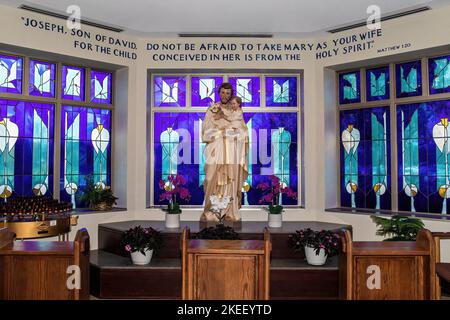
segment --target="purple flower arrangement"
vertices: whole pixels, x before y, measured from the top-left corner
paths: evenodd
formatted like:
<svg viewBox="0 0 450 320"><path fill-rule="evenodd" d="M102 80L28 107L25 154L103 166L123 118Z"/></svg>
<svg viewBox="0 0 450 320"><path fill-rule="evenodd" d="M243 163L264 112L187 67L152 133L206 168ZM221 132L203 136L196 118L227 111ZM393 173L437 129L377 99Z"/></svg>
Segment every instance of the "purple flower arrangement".
<svg viewBox="0 0 450 320"><path fill-rule="evenodd" d="M279 203L279 198L284 194L290 198L297 199L297 193L287 186L283 185L278 177L274 175L270 176L269 175L270 183L266 182L262 182L255 187L264 194L263 195L258 203L264 203L269 204L269 212L272 214L279 214L283 211L283 207L277 203Z"/></svg>
<svg viewBox="0 0 450 320"><path fill-rule="evenodd" d="M160 195L160 202L165 201L169 201L168 208L167 212L173 214L181 213L181 210L177 201L177 195L181 199L187 202L191 199L191 196L189 190L183 186L187 183L186 179L181 175L169 175L167 181L159 180L159 187L165 191L165 192Z"/></svg>
<svg viewBox="0 0 450 320"><path fill-rule="evenodd" d="M145 250L152 250L157 251L162 245L162 237L160 232L150 227L144 229L141 225L131 228L123 234L121 241L121 247L127 252L134 252L138 251L145 255Z"/></svg>
<svg viewBox="0 0 450 320"><path fill-rule="evenodd" d="M315 231L309 228L301 230L297 230L296 233L289 236L289 242L291 247L293 247L295 251L301 251L306 246L314 248L315 253L319 254L320 250L323 249L328 257L330 257L339 254L340 242L340 238L338 234L328 230Z"/></svg>

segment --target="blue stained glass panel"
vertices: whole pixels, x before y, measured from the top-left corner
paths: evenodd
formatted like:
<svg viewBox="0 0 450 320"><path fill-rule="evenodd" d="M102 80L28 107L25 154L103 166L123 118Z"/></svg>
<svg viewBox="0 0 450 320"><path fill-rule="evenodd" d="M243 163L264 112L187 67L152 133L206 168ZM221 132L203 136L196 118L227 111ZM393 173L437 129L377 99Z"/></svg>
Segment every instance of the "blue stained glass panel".
<svg viewBox="0 0 450 320"><path fill-rule="evenodd" d="M297 77L277 77L265 76L266 106L270 107L283 106L287 106L298 107L298 84Z"/></svg>
<svg viewBox="0 0 450 320"><path fill-rule="evenodd" d="M360 91L360 71L353 71L355 72L339 73L339 104L357 103L361 102Z"/></svg>
<svg viewBox="0 0 450 320"><path fill-rule="evenodd" d="M223 77L211 77L203 76L199 77L195 76L191 78L191 106L195 107L202 106L208 107L212 103L219 102L220 100L218 89L223 82Z"/></svg>
<svg viewBox="0 0 450 320"><path fill-rule="evenodd" d="M260 107L260 77L247 77L243 76L241 77L230 77L229 82L232 86L234 90L234 94L242 99L242 107Z"/></svg>
<svg viewBox="0 0 450 320"><path fill-rule="evenodd" d="M61 165L60 196L61 200L72 202L74 207L79 207L85 205L79 198L86 186L86 180L88 176L91 176L96 187L100 188L104 188L111 185L111 111L105 109L87 108L71 106L62 106L61 115L61 134L63 138L61 141Z"/></svg>
<svg viewBox="0 0 450 320"><path fill-rule="evenodd" d="M418 96L422 95L422 81L421 62L419 59L418 61L408 62L395 65L396 90L396 94L397 98L409 97L414 96Z"/></svg>
<svg viewBox="0 0 450 320"><path fill-rule="evenodd" d="M391 190L390 163L390 143L389 108L385 107L378 107L374 108L351 110L345 110L340 112L340 133L341 193L341 207L361 208L382 209L391 209Z"/></svg>
<svg viewBox="0 0 450 320"><path fill-rule="evenodd" d="M201 136L201 127L204 113L195 113L159 112L154 114L153 148L154 160L154 172L153 191L154 204L166 204L167 201L159 202L160 196L164 191L159 187L160 180L165 181L169 173L183 175L187 181L187 187L190 191L192 197L188 205L202 205L204 199L203 184L204 174L203 167L204 163ZM269 175L277 175L290 187L297 192L298 188L297 167L297 113L244 113L244 120L251 129L249 155L249 171L250 175L246 182L244 195L242 200L244 205L260 205L261 193L256 187L260 182L267 182ZM282 205L297 205L297 199L286 198L283 194Z"/></svg>
<svg viewBox="0 0 450 320"><path fill-rule="evenodd" d="M450 149L449 144L449 133L448 119L450 119L450 99L441 101L429 102L417 104L406 104L397 107L398 183L399 188L398 201L399 210L403 211L445 214L449 213L450 207L448 199L450 195L449 182L450 177L449 158Z"/></svg>
<svg viewBox="0 0 450 320"><path fill-rule="evenodd" d="M98 103L111 104L112 90L112 73L108 72L104 72L95 70L91 70L91 85L90 90L91 98L91 102Z"/></svg>
<svg viewBox="0 0 450 320"><path fill-rule="evenodd" d="M390 98L390 89L389 66L384 67L376 68L366 70L366 89L367 101L385 100Z"/></svg>
<svg viewBox="0 0 450 320"><path fill-rule="evenodd" d="M22 65L23 61L20 57L5 55L0 55L0 92L13 93L22 93Z"/></svg>
<svg viewBox="0 0 450 320"><path fill-rule="evenodd" d="M55 64L53 63L41 61L30 59L29 74L30 74L29 85L29 91L30 95L36 96L49 97L55 97Z"/></svg>
<svg viewBox="0 0 450 320"><path fill-rule="evenodd" d="M169 106L182 107L186 107L186 77L168 76L159 76L154 78L154 106L161 107Z"/></svg>
<svg viewBox="0 0 450 320"><path fill-rule="evenodd" d="M54 132L53 128L54 116L54 105L48 104L10 100L0 100L0 197L6 201L9 197L40 195L51 195L53 191L53 142Z"/></svg>
<svg viewBox="0 0 450 320"><path fill-rule="evenodd" d="M430 58L428 61L429 71L428 69L429 75L429 90L430 94L434 94L450 92L450 55L444 56L434 58Z"/></svg>
<svg viewBox="0 0 450 320"><path fill-rule="evenodd" d="M63 65L62 68L62 97L63 99L79 101L84 101L85 89L85 70L82 68L75 67Z"/></svg>

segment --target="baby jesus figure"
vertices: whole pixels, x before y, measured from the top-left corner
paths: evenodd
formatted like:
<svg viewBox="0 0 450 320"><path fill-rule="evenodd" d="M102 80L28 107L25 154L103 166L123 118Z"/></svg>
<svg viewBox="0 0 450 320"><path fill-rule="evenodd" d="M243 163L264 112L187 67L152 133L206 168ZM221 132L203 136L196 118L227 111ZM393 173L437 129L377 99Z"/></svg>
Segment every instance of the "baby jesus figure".
<svg viewBox="0 0 450 320"><path fill-rule="evenodd" d="M247 130L247 128L243 117L242 104L242 98L235 96L230 101L230 108L222 108L221 111L216 114L214 118L216 121L221 122L219 126L225 128L225 135L229 137L231 136L235 136L242 132L239 130Z"/></svg>

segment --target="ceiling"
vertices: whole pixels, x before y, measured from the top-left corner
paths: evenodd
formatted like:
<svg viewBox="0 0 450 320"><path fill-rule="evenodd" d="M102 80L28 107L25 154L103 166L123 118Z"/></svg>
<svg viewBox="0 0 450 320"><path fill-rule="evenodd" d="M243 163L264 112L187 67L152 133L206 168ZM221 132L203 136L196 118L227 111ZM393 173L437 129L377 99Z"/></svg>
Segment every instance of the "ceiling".
<svg viewBox="0 0 450 320"><path fill-rule="evenodd" d="M368 16L366 12L367 7L374 4L380 7L382 15L394 13L426 5L436 9L442 6L450 5L450 0L435 0L431 1L417 0L306 0L168 0L41 0L22 1L13 0L0 0L0 4L17 7L23 4L60 13L65 13L67 6L76 4L81 8L82 19L125 29L127 33L149 37L173 37L180 33L269 33L277 37L304 37L313 36L328 29L366 20Z"/></svg>

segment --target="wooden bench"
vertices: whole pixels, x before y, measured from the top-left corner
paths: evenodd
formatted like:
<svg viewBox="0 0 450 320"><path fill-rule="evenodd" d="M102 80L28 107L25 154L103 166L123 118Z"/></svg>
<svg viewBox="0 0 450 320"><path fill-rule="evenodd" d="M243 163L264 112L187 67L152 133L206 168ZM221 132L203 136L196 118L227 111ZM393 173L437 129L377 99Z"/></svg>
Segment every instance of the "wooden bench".
<svg viewBox="0 0 450 320"><path fill-rule="evenodd" d="M435 260L436 264L435 267L436 274L435 279L435 295L437 300L441 300L441 292L443 286L448 290L450 290L450 263L442 263L440 257L440 241L444 239L450 239L450 232L433 232L432 235L434 239L436 250Z"/></svg>
<svg viewBox="0 0 450 320"><path fill-rule="evenodd" d="M394 241L372 242L352 242L349 232L345 231L343 235L343 246L341 255L339 259L340 267L340 299L357 300L382 300L389 299L414 300L435 299L435 248L432 235L429 230L423 229L417 235L416 241Z"/></svg>
<svg viewBox="0 0 450 320"><path fill-rule="evenodd" d="M14 241L11 233L6 230L2 230L0 238L0 300L70 300L89 299L89 256L90 248L89 235L86 229L81 229L77 233L74 241ZM69 288L68 284L73 284L74 288Z"/></svg>

